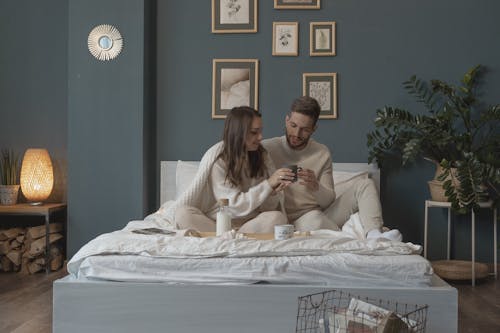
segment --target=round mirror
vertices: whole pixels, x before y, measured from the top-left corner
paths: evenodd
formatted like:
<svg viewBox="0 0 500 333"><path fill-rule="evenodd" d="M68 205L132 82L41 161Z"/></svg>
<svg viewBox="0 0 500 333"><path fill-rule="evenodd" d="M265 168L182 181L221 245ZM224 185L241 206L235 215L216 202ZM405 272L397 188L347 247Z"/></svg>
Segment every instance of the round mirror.
<svg viewBox="0 0 500 333"><path fill-rule="evenodd" d="M121 35L117 28L113 26L109 25L99 25L92 29L88 37L88 48L91 54L96 58L103 61L109 60L113 59L118 56L122 49L123 45L123 40Z"/></svg>
<svg viewBox="0 0 500 333"><path fill-rule="evenodd" d="M103 37L99 38L99 42L98 42L100 47L105 50L109 50L112 47L113 43L112 39L108 36L101 36Z"/></svg>

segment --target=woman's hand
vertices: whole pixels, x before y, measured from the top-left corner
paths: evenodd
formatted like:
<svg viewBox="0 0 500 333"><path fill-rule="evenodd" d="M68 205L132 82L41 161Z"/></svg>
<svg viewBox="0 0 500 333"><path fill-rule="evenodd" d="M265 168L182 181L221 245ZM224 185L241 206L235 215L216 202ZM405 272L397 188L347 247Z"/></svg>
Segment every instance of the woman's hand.
<svg viewBox="0 0 500 333"><path fill-rule="evenodd" d="M277 170L276 170L267 180L275 192L278 192L282 190L292 183L292 182L294 178L294 174L290 169L286 168L281 168Z"/></svg>
<svg viewBox="0 0 500 333"><path fill-rule="evenodd" d="M277 188L273 189L273 190L272 194L274 195L280 192L281 191L282 191L292 182L287 183L283 182L279 184Z"/></svg>

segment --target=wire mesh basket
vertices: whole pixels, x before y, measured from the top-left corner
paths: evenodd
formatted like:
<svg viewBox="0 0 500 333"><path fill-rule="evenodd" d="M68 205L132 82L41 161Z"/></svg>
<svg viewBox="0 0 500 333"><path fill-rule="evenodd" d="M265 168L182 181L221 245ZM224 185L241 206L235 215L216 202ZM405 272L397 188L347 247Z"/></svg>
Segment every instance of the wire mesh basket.
<svg viewBox="0 0 500 333"><path fill-rule="evenodd" d="M393 301L363 297L337 290L331 290L323 292L298 297L298 307L296 327L296 332L313 333L311 332L327 333L425 333L428 305L416 305Z"/></svg>

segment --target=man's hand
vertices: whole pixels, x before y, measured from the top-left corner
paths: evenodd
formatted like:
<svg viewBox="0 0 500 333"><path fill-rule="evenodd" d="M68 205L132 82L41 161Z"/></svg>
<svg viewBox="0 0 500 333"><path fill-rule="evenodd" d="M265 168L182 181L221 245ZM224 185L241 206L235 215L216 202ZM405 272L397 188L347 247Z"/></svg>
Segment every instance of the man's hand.
<svg viewBox="0 0 500 333"><path fill-rule="evenodd" d="M314 192L318 190L319 188L319 184L315 175L313 171L309 169L306 169L300 168L297 173L299 180L299 184L306 186L307 189Z"/></svg>

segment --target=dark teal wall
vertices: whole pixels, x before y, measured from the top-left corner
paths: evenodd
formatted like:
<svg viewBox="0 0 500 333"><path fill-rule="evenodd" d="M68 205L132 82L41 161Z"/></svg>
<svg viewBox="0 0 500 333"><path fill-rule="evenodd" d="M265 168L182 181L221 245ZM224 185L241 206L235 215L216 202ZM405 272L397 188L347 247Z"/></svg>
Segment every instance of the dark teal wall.
<svg viewBox="0 0 500 333"><path fill-rule="evenodd" d="M498 103L498 92L500 88L500 25L497 14L500 10L500 2L493 0L470 1L466 0L380 0L376 1L356 0L322 0L321 10L274 10L272 1L259 1L258 34L211 34L210 1L199 2L196 9L190 1L158 1L158 115L158 156L160 160L199 159L204 151L221 137L223 120L211 120L212 58L256 58L260 59L259 88L259 106L264 118L264 136L282 135L284 115L293 99L302 93L302 72L338 72L339 119L335 120L321 120L315 137L331 149L335 162L367 162L366 133L372 129L375 110L387 104L421 110L403 90L400 84L414 74L426 79L438 78L456 82L467 69L478 63L484 64L488 69L482 96L486 102ZM401 229L408 241L423 243L424 200L429 196L426 182L434 175L433 165L422 161L419 165L403 169L382 169L384 219L387 225ZM337 21L337 57L309 57L309 25L310 21ZM272 57L272 21L299 21L299 57ZM431 258L438 258L445 254L446 221L444 211L435 208L431 213L432 221L429 253ZM493 261L492 224L489 218L480 220L477 229L478 259ZM470 241L467 221L463 218L457 222L455 252L458 257L470 258Z"/></svg>
<svg viewBox="0 0 500 333"><path fill-rule="evenodd" d="M413 74L429 79L438 78L455 82L466 69L480 62L488 68L482 97L489 103L497 103L500 86L500 25L497 20L500 2L493 0L406 0L360 1L322 0L322 10L273 10L273 1L259 0L258 34L210 34L210 1L137 1L139 0L0 1L0 30L5 44L0 49L0 146L10 146L21 149L35 145L46 146L61 166L58 175L63 180L68 169L68 199L70 207L69 249L70 255L95 235L122 227L129 220L142 217L156 207L159 179L158 160L199 159L204 151L221 137L223 120L211 120L212 58L256 58L260 60L259 107L264 115L265 136L281 135L284 115L293 99L302 93L302 72L337 72L339 76L339 120L321 120L315 137L329 146L337 162L366 162L366 133L372 129L375 110L385 105L395 105L416 110L418 106L403 91L400 83ZM433 167L425 161L407 168L383 168L382 173L384 217L387 225L401 229L408 241L423 242L424 201L428 196L426 181L433 176ZM86 45L87 35L93 26L102 23L115 24L125 37L124 51L115 61L102 63L90 57ZM337 57L308 57L309 21L333 20L337 22ZM272 21L299 21L299 57L273 57L271 53ZM433 210L430 237L432 259L445 255L445 212ZM492 261L492 227L489 216L481 216L477 229L477 258L483 261ZM458 258L468 259L470 254L469 222L462 218L457 221L453 245Z"/></svg>
<svg viewBox="0 0 500 333"><path fill-rule="evenodd" d="M67 143L67 41L68 37L67 22L67 0L43 0L43 5L38 1L32 0L10 1L0 1L0 31L2 44L0 48L0 148L11 148L21 155L28 148L47 148L51 156L55 173L55 187L49 201L66 201Z"/></svg>
<svg viewBox="0 0 500 333"><path fill-rule="evenodd" d="M149 137L155 133L150 131L153 100L154 83L148 82L150 66L148 57L150 47L146 33L150 25L147 1L127 0L76 0L69 3L68 130L68 231L69 253L74 253L87 241L99 234L121 228L130 220L143 218L150 210L148 204L148 191L154 191L151 187L147 188L148 178L155 176L148 168L156 156L149 153L155 146L148 147ZM117 58L111 61L98 61L87 51L87 38L90 31L99 24L110 24L116 27L122 35L124 43L123 50Z"/></svg>

